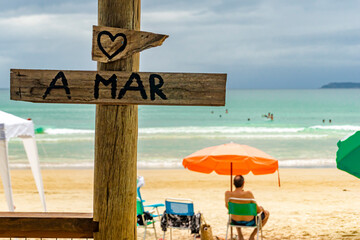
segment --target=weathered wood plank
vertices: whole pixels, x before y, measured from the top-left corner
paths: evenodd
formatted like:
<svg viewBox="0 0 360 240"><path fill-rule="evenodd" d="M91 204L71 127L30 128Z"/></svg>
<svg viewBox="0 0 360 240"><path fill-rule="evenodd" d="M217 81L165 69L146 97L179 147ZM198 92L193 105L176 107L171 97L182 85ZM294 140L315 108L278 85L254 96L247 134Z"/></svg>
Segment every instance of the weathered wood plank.
<svg viewBox="0 0 360 240"><path fill-rule="evenodd" d="M136 187L137 165L137 145L138 123L138 105L122 105L114 106L96 104L96 111L94 179L94 220L99 222L99 232L94 234L94 240L126 240L137 239L136 220ZM123 28L135 30L140 30L140 20L141 0L98 0L98 25ZM128 57L128 58L108 63L104 63L98 62L98 71L118 71L139 72L139 60L140 52Z"/></svg>
<svg viewBox="0 0 360 240"><path fill-rule="evenodd" d="M92 59L95 61L103 62L105 63L114 61L128 57L135 53L140 52L146 49L159 46L164 42L168 35L157 34L149 32L138 31L120 28L107 27L101 26L93 26L92 54Z"/></svg>
<svg viewBox="0 0 360 240"><path fill-rule="evenodd" d="M11 99L23 101L51 103L75 103L98 104L126 105L130 104L153 105L197 105L202 106L206 105L221 106L225 105L226 74L190 73L160 73L109 71L73 71L12 69L10 74L11 78Z"/></svg>
<svg viewBox="0 0 360 240"><path fill-rule="evenodd" d="M93 238L93 233L98 231L98 223L93 221L93 215L90 213L52 213L24 212L0 212L0 237L10 238L8 237L29 238Z"/></svg>

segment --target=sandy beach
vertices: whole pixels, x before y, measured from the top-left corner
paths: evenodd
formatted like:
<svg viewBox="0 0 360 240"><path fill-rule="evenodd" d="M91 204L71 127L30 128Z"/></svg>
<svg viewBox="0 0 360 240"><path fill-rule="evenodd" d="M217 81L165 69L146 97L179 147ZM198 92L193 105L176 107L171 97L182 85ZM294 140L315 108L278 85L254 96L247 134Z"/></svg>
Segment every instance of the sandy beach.
<svg viewBox="0 0 360 240"><path fill-rule="evenodd" d="M264 229L265 239L360 239L360 232L359 228L360 220L357 212L360 207L360 180L339 170L331 168L327 169L280 169L281 187L278 187L277 174L261 176L245 175L245 188L253 192L259 204L270 211L270 218ZM137 174L145 177L145 186L141 189L142 195L147 204L163 202L166 197L189 198L194 201L196 212L201 211L207 223L211 225L214 236L225 237L227 215L224 200L224 192L230 188L229 176L220 176L216 174L207 175L180 169L173 169L169 170L139 170ZM93 170L46 170L42 171L48 211L92 212L93 184ZM14 199L17 211L41 211L42 209L39 197L30 170L11 170ZM174 239L191 239L187 231L174 231ZM0 192L3 196L0 200L1 211L7 211L2 186ZM142 237L143 229L138 229L138 239ZM248 238L250 229L245 229L244 234ZM159 222L157 227L159 238L161 233ZM153 238L151 230L149 230L149 239Z"/></svg>

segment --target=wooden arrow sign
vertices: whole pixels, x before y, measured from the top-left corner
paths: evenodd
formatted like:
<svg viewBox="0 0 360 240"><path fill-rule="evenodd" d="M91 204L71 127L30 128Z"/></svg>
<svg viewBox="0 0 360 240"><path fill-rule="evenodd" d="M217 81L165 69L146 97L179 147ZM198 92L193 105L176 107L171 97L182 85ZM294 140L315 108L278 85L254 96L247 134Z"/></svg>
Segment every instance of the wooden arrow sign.
<svg viewBox="0 0 360 240"><path fill-rule="evenodd" d="M119 28L106 27L100 26L93 26L92 54L92 59L95 61L103 62L105 63L115 61L130 56L135 53L140 52L148 48L160 46L164 42L168 35L155 34L156 33L138 31Z"/></svg>
<svg viewBox="0 0 360 240"><path fill-rule="evenodd" d="M130 104L153 105L196 105L225 106L226 74L184 73L148 73L113 71L71 71L49 70L34 70L12 69L10 74L11 80L11 99L23 101L51 103L75 103L125 105Z"/></svg>

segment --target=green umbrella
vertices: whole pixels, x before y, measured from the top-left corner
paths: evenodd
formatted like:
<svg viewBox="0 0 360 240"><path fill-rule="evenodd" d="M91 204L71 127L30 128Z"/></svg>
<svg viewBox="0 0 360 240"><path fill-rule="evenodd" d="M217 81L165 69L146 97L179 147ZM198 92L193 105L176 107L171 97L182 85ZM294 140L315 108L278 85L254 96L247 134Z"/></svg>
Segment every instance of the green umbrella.
<svg viewBox="0 0 360 240"><path fill-rule="evenodd" d="M359 178L360 178L360 131L358 131L353 134L341 140L337 143L338 149L336 156L337 168L341 170L345 171Z"/></svg>

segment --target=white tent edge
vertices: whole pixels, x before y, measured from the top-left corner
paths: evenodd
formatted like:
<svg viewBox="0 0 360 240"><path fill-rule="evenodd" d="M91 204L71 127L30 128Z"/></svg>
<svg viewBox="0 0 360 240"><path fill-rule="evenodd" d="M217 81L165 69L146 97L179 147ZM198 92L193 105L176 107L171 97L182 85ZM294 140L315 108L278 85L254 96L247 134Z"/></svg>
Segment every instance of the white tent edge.
<svg viewBox="0 0 360 240"><path fill-rule="evenodd" d="M22 119L10 114L0 111L0 170L1 178L3 183L5 196L9 211L13 211L15 210L12 191L11 184L11 180L9 168L8 157L8 141L10 137L17 137L21 138L24 146L27 157L29 161L30 165L35 181L37 189L39 193L43 208L45 212L47 211L45 198L42 178L40 168L39 160L38 151L34 134L33 122L29 120ZM4 119L7 118L8 120Z"/></svg>

